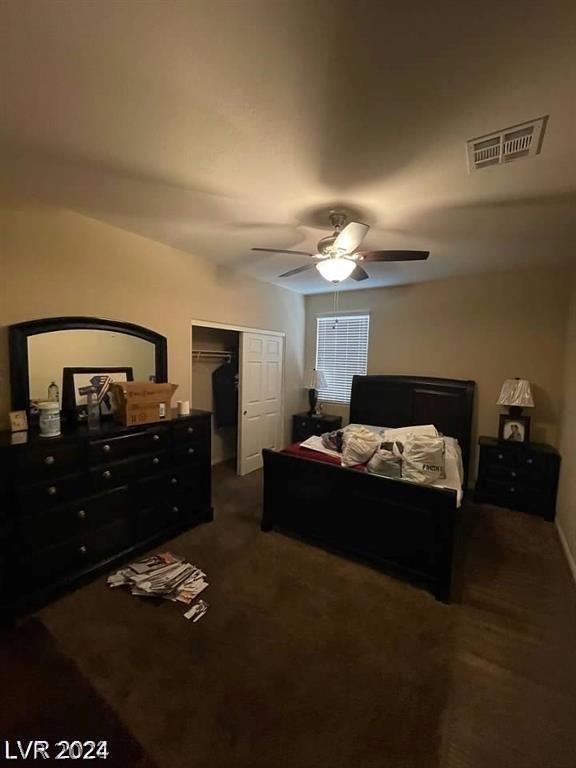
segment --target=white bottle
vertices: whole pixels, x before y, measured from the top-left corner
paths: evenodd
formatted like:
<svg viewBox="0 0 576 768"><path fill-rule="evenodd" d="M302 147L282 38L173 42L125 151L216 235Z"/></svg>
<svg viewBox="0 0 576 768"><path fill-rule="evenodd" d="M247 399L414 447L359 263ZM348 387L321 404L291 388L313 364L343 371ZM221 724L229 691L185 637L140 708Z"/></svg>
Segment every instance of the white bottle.
<svg viewBox="0 0 576 768"><path fill-rule="evenodd" d="M53 402L59 402L59 387L53 380L48 388L48 401Z"/></svg>

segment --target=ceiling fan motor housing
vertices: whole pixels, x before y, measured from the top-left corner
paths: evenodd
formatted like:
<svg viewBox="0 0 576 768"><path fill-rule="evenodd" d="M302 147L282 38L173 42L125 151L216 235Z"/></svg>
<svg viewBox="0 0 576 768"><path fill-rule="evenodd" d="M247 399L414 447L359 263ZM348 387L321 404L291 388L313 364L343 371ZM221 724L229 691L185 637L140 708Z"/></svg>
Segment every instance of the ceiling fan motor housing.
<svg viewBox="0 0 576 768"><path fill-rule="evenodd" d="M318 253L324 256L331 256L334 252L333 246L336 239L347 222L347 214L341 211L330 211L329 218L333 231L332 235L322 238L317 245Z"/></svg>

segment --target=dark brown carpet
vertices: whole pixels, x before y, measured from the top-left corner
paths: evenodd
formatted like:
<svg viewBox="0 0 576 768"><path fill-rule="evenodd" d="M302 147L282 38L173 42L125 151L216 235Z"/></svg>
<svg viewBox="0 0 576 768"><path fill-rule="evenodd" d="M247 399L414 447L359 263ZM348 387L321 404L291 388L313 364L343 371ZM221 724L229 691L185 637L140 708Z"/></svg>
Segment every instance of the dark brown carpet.
<svg viewBox="0 0 576 768"><path fill-rule="evenodd" d="M186 533L168 545L207 572L211 586L205 595L211 610L197 625L187 622L176 604L155 605L107 588L103 578L46 608L39 614L63 651L73 659L160 768L376 768L389 767L572 768L576 765L576 592L560 550L554 525L500 509L469 507L465 512L468 531L462 582L462 604L445 606L423 591L364 566L276 533L262 534L259 530L260 473L241 479L222 466L215 470L215 522Z"/></svg>
<svg viewBox="0 0 576 768"><path fill-rule="evenodd" d="M16 741L20 739L25 755L28 741L41 740L48 742L48 763L57 762L57 755L62 751L57 743L61 740L107 742L109 755L103 760L94 758L89 761L117 768L157 768L109 706L77 669L73 662L61 654L46 627L39 621L32 619L25 622L14 631L0 638L0 664L2 684L0 703L0 764L37 765L41 757L22 759ZM18 758L15 763L10 761L8 754ZM85 754L97 754L86 749Z"/></svg>

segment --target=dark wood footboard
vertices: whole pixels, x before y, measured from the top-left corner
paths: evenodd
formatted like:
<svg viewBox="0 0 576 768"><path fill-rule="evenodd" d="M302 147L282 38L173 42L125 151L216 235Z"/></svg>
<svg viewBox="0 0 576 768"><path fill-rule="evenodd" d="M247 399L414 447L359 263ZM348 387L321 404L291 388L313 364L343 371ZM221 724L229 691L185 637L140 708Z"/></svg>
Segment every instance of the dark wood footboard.
<svg viewBox="0 0 576 768"><path fill-rule="evenodd" d="M319 545L360 558L425 586L440 600L450 602L455 527L458 514L455 491L416 485L270 450L263 450L264 486L262 531L275 529L296 535Z"/></svg>

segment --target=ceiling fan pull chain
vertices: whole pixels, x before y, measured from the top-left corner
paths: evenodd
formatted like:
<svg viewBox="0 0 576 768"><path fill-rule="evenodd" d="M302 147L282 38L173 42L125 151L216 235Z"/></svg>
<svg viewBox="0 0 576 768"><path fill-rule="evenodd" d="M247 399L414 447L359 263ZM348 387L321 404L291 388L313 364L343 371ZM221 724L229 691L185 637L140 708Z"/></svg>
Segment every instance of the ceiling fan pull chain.
<svg viewBox="0 0 576 768"><path fill-rule="evenodd" d="M336 314L339 310L339 290L336 289L334 292L334 311Z"/></svg>

